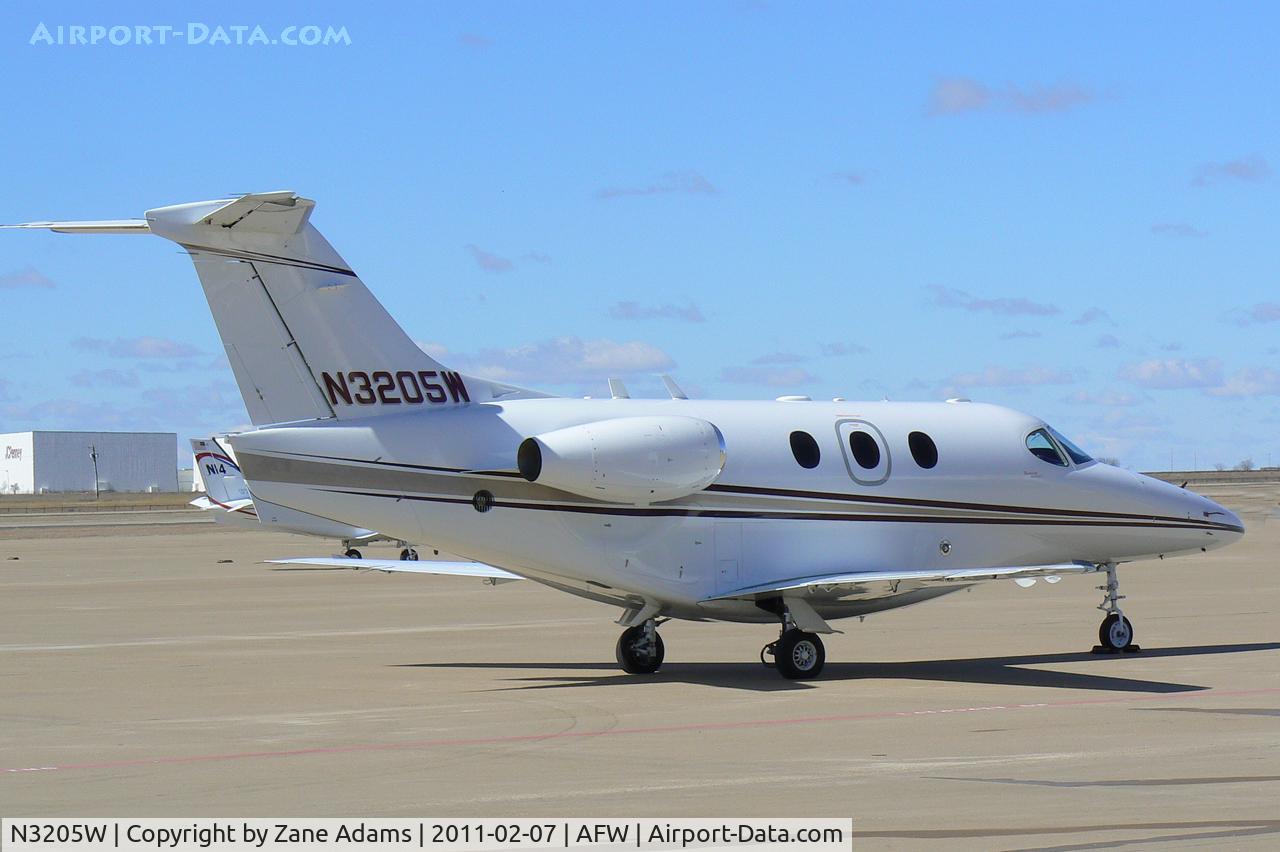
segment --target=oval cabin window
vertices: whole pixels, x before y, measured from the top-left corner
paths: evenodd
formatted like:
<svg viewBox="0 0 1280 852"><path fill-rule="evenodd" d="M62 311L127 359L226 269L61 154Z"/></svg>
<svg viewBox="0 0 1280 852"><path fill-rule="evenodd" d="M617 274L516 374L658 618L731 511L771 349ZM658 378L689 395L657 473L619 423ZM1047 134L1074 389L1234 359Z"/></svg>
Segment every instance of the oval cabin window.
<svg viewBox="0 0 1280 852"><path fill-rule="evenodd" d="M938 463L938 453L936 445L930 436L920 431L914 431L908 434L909 449L916 464L923 469L932 469Z"/></svg>
<svg viewBox="0 0 1280 852"><path fill-rule="evenodd" d="M802 468L811 469L817 467L820 461L820 449L814 437L805 431L793 431L790 436L790 446L796 461Z"/></svg>
<svg viewBox="0 0 1280 852"><path fill-rule="evenodd" d="M860 430L851 432L849 437L850 447L856 462L863 468L869 470L875 469L879 465L881 455L879 447L875 440L869 433Z"/></svg>

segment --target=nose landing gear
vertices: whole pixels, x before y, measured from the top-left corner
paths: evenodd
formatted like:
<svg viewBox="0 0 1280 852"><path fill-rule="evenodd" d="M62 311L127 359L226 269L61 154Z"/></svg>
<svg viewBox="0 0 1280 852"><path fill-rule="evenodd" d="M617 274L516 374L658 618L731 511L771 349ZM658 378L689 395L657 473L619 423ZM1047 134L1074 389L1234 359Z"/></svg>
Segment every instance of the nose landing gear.
<svg viewBox="0 0 1280 852"><path fill-rule="evenodd" d="M1133 643L1134 631L1132 624L1124 615L1119 606L1119 601L1125 598L1119 592L1116 563L1108 563L1104 566L1107 574L1107 583L1097 588L1105 593L1103 602L1097 608L1107 613L1099 628L1099 645L1092 649L1092 653L1131 653L1140 651L1140 646Z"/></svg>

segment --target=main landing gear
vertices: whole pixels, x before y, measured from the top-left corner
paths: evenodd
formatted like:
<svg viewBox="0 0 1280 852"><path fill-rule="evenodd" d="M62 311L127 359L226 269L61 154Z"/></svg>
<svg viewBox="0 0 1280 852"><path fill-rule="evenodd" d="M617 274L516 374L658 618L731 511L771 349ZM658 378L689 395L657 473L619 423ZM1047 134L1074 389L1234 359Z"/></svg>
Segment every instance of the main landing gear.
<svg viewBox="0 0 1280 852"><path fill-rule="evenodd" d="M1107 563L1104 567L1107 574L1107 583L1097 588L1105 593L1103 602L1097 608L1107 613L1099 628L1099 645L1093 648L1093 653L1110 653L1137 652L1141 648L1133 642L1134 632L1132 624L1123 614L1118 603L1125 597L1119 594L1116 563Z"/></svg>
<svg viewBox="0 0 1280 852"><path fill-rule="evenodd" d="M355 548L350 540L342 540L342 546L344 549L344 556L351 559L363 559L361 551Z"/></svg>
<svg viewBox="0 0 1280 852"><path fill-rule="evenodd" d="M652 674L657 672L662 664L665 652L663 641L657 630L658 622L652 617L642 623L629 628L622 633L617 642L615 650L616 659L620 667L628 674Z"/></svg>
<svg viewBox="0 0 1280 852"><path fill-rule="evenodd" d="M400 561L419 561L419 557L415 548L407 547L400 551Z"/></svg>
<svg viewBox="0 0 1280 852"><path fill-rule="evenodd" d="M794 680L817 678L822 671L825 661L825 650L823 642L816 633L806 632L798 627L790 612L781 600L757 604L779 615L781 622L781 633L778 639L764 646L760 654L761 662L766 666L776 668L783 677Z"/></svg>
<svg viewBox="0 0 1280 852"><path fill-rule="evenodd" d="M817 678L820 674L825 662L825 649L819 635L805 632L797 628L783 629L778 640L767 644L761 650L761 661L764 665L776 668L783 677L794 680ZM774 660L768 661L765 656L771 656Z"/></svg>

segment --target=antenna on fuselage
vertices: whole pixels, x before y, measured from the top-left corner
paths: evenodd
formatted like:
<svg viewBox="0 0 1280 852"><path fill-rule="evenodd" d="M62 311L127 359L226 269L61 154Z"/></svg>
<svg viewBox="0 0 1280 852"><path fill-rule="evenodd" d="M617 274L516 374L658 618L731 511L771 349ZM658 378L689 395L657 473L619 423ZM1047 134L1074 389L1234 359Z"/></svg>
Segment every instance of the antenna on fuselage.
<svg viewBox="0 0 1280 852"><path fill-rule="evenodd" d="M675 399L684 400L688 398L684 391L678 386L671 376L663 373L660 377L671 399Z"/></svg>

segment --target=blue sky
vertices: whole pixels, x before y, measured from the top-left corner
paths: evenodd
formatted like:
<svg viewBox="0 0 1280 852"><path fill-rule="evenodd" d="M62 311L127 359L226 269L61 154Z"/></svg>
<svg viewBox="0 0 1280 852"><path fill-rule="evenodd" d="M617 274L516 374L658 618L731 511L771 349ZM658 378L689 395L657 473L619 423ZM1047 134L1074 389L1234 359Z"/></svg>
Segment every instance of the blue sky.
<svg viewBox="0 0 1280 852"><path fill-rule="evenodd" d="M374 4L132 4L111 13L96 4L4 4L0 20L6 101L0 221L133 216L165 204L287 187L319 201L314 220L407 330L447 363L563 393L604 395L608 375L625 376L636 395L662 393L654 374L669 371L696 396L935 399L959 394L1035 412L1091 450L1140 469L1280 462L1280 197L1280 65L1274 45L1280 14L1271 4L830 4L723 1L702 3ZM0 233L0 428L139 428L203 435L246 422L194 273L184 255L158 239ZM258 25L269 38L293 26L345 27L351 43L321 46L194 44L30 44L39 25L176 26Z"/></svg>

